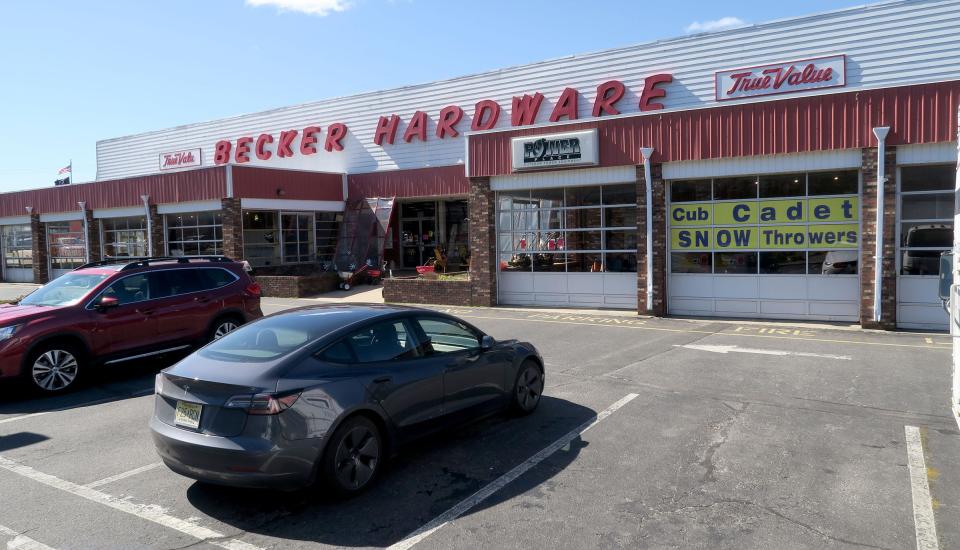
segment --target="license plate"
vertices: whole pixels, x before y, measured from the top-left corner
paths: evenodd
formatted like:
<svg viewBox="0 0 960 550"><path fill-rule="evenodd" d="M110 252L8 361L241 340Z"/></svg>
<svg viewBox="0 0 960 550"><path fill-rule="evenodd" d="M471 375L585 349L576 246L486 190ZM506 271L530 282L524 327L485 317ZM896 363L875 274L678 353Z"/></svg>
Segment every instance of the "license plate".
<svg viewBox="0 0 960 550"><path fill-rule="evenodd" d="M199 428L202 406L198 404L181 401L178 401L175 412L175 425L197 429Z"/></svg>

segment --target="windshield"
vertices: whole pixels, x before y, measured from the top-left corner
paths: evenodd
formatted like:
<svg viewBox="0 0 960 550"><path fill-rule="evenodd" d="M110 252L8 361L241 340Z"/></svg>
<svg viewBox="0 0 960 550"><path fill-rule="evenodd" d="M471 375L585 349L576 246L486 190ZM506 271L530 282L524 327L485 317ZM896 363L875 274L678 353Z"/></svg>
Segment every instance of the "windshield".
<svg viewBox="0 0 960 550"><path fill-rule="evenodd" d="M198 353L203 357L224 361L247 362L268 362L289 354L320 337L328 331L311 322L311 315L297 315L268 318L240 328L206 346Z"/></svg>
<svg viewBox="0 0 960 550"><path fill-rule="evenodd" d="M67 306L76 304L81 300L93 289L109 275L102 274L85 274L69 273L60 277L38 289L20 301L20 305L49 306Z"/></svg>

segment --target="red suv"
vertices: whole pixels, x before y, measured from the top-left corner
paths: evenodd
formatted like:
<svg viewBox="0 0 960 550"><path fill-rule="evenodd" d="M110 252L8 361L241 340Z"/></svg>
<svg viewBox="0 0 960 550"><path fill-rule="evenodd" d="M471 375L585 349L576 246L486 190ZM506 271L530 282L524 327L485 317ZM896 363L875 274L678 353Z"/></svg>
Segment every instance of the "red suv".
<svg viewBox="0 0 960 550"><path fill-rule="evenodd" d="M46 393L61 392L74 385L79 376L90 366L117 363L158 355L204 344L229 332L242 324L262 316L260 305L260 287L245 271L244 264L222 257L157 258L97 262L85 265L56 279L14 304L0 306L0 379L21 376L33 386Z"/></svg>

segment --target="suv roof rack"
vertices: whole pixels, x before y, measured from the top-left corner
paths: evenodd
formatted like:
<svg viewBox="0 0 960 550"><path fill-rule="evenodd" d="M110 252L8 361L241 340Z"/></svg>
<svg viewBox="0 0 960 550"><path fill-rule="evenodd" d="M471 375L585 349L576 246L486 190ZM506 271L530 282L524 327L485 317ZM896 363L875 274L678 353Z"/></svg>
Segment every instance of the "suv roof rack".
<svg viewBox="0 0 960 550"><path fill-rule="evenodd" d="M220 255L215 255L211 256L185 256L181 257L165 256L161 256L138 258L118 258L87 263L74 270L96 267L124 264L120 271L145 267L152 263L163 262L175 262L181 264L188 264L195 260L199 260L212 262L229 263L235 262L231 258Z"/></svg>

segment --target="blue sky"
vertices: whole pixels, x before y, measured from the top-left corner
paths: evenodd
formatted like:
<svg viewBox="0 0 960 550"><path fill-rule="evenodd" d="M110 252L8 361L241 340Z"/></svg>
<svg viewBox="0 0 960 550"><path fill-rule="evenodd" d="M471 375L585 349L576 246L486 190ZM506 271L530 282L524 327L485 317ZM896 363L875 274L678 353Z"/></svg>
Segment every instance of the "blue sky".
<svg viewBox="0 0 960 550"><path fill-rule="evenodd" d="M52 185L58 169L73 160L75 181L95 180L95 144L97 140L331 97L436 80L574 54L633 44L741 23L753 23L864 4L863 0L808 0L796 3L749 0L652 2L620 0L552 0L548 2L425 0L124 0L35 0L4 4L0 17L0 192Z"/></svg>

